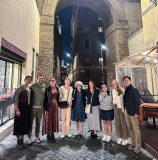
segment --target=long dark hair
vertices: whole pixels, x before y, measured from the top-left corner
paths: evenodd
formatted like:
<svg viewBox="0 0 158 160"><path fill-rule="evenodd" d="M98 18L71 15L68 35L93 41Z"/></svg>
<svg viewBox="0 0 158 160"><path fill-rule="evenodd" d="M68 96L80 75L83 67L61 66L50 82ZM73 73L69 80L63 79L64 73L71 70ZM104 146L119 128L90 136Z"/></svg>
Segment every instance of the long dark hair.
<svg viewBox="0 0 158 160"><path fill-rule="evenodd" d="M107 95L110 95L110 93L107 83L103 82L101 85L101 89L103 85L106 85L107 89ZM102 89L101 90L102 92Z"/></svg>
<svg viewBox="0 0 158 160"><path fill-rule="evenodd" d="M90 82L93 83L93 87L94 91L96 88L95 82L92 80L90 80L88 84L88 90L90 90L89 84Z"/></svg>

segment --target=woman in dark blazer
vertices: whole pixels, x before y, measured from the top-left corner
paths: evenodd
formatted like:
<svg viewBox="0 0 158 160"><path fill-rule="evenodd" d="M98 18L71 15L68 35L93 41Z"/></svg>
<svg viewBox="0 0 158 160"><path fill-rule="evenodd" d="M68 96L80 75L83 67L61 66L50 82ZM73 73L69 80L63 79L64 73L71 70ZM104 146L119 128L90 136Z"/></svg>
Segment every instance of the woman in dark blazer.
<svg viewBox="0 0 158 160"><path fill-rule="evenodd" d="M81 81L77 81L75 84L75 88L76 88L73 93L72 108L71 115L71 119L72 121L76 121L76 125L78 133L76 136L76 138L83 138L83 131L84 123L86 118L85 109L86 102L85 91L81 88L83 88L83 83Z"/></svg>
<svg viewBox="0 0 158 160"><path fill-rule="evenodd" d="M99 113L99 106L100 104L99 99L99 95L100 91L99 89L95 87L95 85L94 81L90 80L89 82L88 89L86 91L87 100L87 104L91 104L91 112L89 113L87 113L88 125L88 129L91 133L91 137L93 138L97 138L97 134L101 129L101 127L99 115L100 111Z"/></svg>
<svg viewBox="0 0 158 160"><path fill-rule="evenodd" d="M43 127L43 134L47 134L47 138L48 142L52 142L52 143L56 141L54 136L54 132L59 132L59 127L58 110L59 94L59 89L56 85L56 80L53 76L50 80L50 85L45 91L44 108L44 113L43 122L44 120Z"/></svg>

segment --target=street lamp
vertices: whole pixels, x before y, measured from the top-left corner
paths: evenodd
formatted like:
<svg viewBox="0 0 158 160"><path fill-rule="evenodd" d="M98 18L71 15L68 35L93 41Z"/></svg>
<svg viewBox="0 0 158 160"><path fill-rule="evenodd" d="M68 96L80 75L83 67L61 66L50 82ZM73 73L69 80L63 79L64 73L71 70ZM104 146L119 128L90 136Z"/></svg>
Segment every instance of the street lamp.
<svg viewBox="0 0 158 160"><path fill-rule="evenodd" d="M106 49L105 45L101 45L101 56L100 60L101 64L101 71L102 69L101 73L102 81L104 81L104 77L103 68L104 67L103 64L103 55L102 51Z"/></svg>

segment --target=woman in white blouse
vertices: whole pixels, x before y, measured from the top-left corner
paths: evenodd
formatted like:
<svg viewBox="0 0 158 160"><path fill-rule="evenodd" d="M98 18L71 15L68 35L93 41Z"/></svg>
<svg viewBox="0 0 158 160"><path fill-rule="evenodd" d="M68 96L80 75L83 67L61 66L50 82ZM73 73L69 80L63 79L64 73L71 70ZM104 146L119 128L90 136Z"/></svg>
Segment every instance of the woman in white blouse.
<svg viewBox="0 0 158 160"><path fill-rule="evenodd" d="M127 140L129 134L127 126L125 119L124 110L123 100L124 90L125 89L121 88L116 80L113 80L112 83L113 89L112 93L114 108L115 125L116 132L118 137L117 142L118 144L127 145L128 141Z"/></svg>
<svg viewBox="0 0 158 160"><path fill-rule="evenodd" d="M71 111L72 99L72 95L73 89L70 85L70 80L71 79L67 78L65 80L65 85L64 85L59 88L60 100L58 101L62 102L66 101L68 102L68 106L64 108L60 108L60 118L61 138L64 138L66 136L71 137L70 129L71 115Z"/></svg>

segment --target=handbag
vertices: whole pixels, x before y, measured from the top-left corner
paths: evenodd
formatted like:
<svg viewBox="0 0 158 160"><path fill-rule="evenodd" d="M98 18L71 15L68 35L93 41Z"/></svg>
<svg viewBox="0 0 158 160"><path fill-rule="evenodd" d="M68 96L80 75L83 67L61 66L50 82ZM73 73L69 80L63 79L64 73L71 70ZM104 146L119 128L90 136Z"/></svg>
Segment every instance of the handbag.
<svg viewBox="0 0 158 160"><path fill-rule="evenodd" d="M91 106L93 95L92 93L90 104L86 104L85 111L85 113L92 113L92 109L90 108L93 106Z"/></svg>
<svg viewBox="0 0 158 160"><path fill-rule="evenodd" d="M70 90L69 88L67 99L67 101L63 101L59 102L59 108L62 109L70 107L69 106L68 99Z"/></svg>

